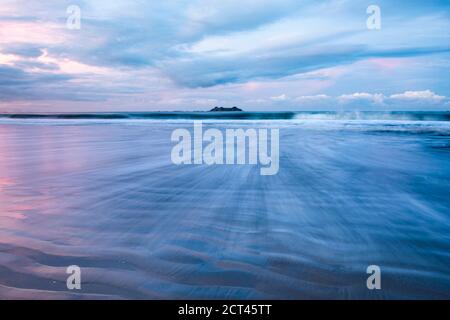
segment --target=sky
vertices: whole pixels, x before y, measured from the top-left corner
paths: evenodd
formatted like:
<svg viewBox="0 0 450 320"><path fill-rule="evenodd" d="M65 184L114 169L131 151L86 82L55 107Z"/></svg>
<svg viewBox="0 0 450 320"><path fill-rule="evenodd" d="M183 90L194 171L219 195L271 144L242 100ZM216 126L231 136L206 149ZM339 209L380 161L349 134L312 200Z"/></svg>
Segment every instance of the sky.
<svg viewBox="0 0 450 320"><path fill-rule="evenodd" d="M0 112L172 111L207 110L215 106L238 106L246 110L281 111L290 110L450 110L450 1L388 0L185 0L114 0L48 0L44 2L19 0L0 0ZM379 19L369 7L374 5L380 9ZM374 28L374 21L379 22L379 28Z"/></svg>

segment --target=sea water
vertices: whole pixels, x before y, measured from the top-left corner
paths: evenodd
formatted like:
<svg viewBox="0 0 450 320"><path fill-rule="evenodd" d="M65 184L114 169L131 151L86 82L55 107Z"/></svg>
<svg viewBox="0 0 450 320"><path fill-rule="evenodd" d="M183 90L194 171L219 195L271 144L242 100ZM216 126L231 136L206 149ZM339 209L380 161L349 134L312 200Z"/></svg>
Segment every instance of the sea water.
<svg viewBox="0 0 450 320"><path fill-rule="evenodd" d="M176 113L83 114L75 115L0 115L0 298L190 298L357 299L450 298L450 128L449 113L289 113L190 114ZM276 128L280 131L279 172L272 176L260 176L258 167L245 165L216 166L212 165L178 166L171 162L171 133L178 128L192 128L193 120L203 119L205 128ZM81 267L81 290L67 290L67 267L72 265ZM381 290L368 290L366 268L371 265L379 266L381 271Z"/></svg>

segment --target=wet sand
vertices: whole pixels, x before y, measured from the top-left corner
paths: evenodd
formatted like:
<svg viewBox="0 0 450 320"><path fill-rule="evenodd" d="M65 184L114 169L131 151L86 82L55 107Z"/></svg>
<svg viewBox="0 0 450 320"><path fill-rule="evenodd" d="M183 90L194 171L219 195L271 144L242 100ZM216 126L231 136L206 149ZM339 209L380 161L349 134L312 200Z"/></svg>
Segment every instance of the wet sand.
<svg viewBox="0 0 450 320"><path fill-rule="evenodd" d="M280 170L276 176L261 176L256 166L177 166L171 163L171 131L177 128L192 128L192 121L24 120L2 121L0 125L0 298L89 299L101 298L176 299L282 299L372 299L415 298L438 299L450 297L450 124L421 121L229 121L209 122L208 126L221 129L231 127L280 127ZM66 267L78 264L82 269L82 291L69 291L66 287ZM382 269L382 291L369 291L366 286L366 268L374 263Z"/></svg>

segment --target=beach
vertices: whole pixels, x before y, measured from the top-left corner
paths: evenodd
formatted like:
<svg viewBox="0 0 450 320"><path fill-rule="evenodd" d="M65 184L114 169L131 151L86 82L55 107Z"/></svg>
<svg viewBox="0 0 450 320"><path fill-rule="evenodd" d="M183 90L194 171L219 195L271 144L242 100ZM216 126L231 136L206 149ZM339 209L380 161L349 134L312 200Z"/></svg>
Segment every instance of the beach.
<svg viewBox="0 0 450 320"><path fill-rule="evenodd" d="M207 117L203 124L205 128L277 128L280 133L279 170L276 175L262 176L257 165L174 165L171 160L171 133L178 128L192 128L193 120L180 117L108 117L49 118L13 117L0 118L0 298L89 299L450 299L450 122L445 120L448 115L432 117L334 117L328 114L304 116L235 119ZM66 268L71 265L81 266L83 289L71 291L66 288ZM381 266L382 290L368 290L366 268L371 265Z"/></svg>

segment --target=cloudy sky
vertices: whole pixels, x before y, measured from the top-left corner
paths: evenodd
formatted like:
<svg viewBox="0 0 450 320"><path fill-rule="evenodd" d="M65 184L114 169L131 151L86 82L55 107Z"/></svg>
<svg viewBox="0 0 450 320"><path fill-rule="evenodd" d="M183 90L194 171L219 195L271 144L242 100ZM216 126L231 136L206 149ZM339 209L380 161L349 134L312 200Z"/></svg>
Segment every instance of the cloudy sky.
<svg viewBox="0 0 450 320"><path fill-rule="evenodd" d="M0 0L0 112L65 111L198 110L205 110L216 105L225 106L237 105L247 110L331 110L338 109L381 110L450 110L450 1L386 0L184 0L114 0L49 0L42 2L27 0ZM367 24L367 8L374 4L381 8L381 29L368 29ZM67 9L74 5L81 9L81 29L73 28L73 17Z"/></svg>

